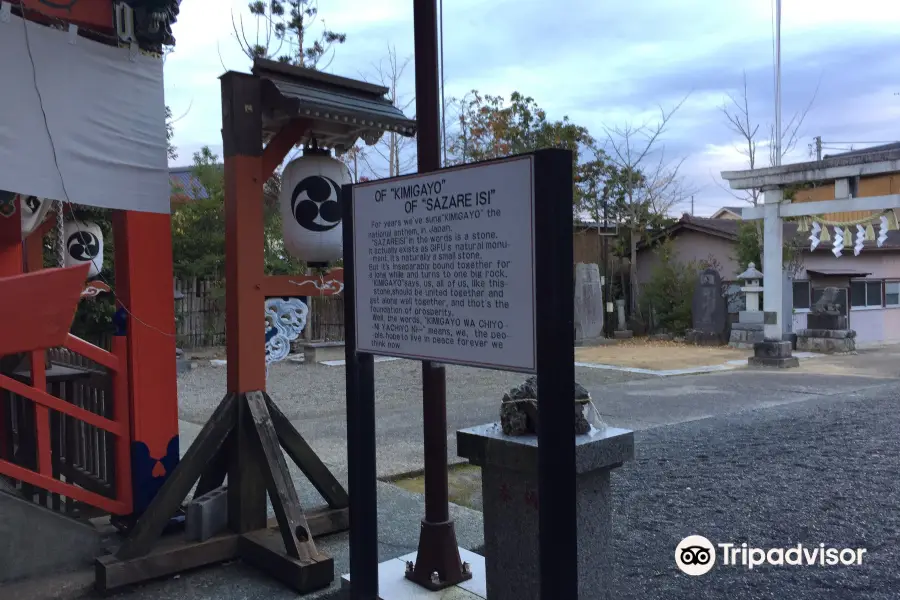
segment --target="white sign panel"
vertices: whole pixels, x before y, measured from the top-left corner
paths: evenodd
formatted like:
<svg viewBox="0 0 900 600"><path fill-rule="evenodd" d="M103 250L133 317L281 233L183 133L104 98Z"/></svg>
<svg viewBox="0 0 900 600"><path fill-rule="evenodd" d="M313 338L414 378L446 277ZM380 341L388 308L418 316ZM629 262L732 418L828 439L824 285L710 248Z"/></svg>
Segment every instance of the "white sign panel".
<svg viewBox="0 0 900 600"><path fill-rule="evenodd" d="M355 301L358 350L366 353L530 372L536 370L533 158L528 156L428 174L360 184L353 187Z"/></svg>

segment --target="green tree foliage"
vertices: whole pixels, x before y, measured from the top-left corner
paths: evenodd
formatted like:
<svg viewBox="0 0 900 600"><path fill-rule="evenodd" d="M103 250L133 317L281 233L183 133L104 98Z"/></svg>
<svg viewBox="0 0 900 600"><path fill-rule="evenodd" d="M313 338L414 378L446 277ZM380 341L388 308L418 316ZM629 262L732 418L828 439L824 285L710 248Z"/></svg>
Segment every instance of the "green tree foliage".
<svg viewBox="0 0 900 600"><path fill-rule="evenodd" d="M324 62L336 44L343 44L346 40L346 34L336 32L327 28L318 13L318 0L272 0L268 2L257 0L248 3L249 11L256 21L255 30L256 34L253 40L248 36L242 18L239 23L233 22L234 33L243 51L250 59L263 58L303 67L317 69L325 69L329 66L331 58ZM309 30L317 21L321 22L321 33L315 37Z"/></svg>
<svg viewBox="0 0 900 600"><path fill-rule="evenodd" d="M225 257L224 170L217 157L207 146L194 154L193 175L197 182L194 189L182 191L194 199L178 206L172 213L172 227L174 270L176 277L195 277L219 280L224 275ZM277 200L280 187L280 179L276 177L269 181L264 188L264 211L265 269L268 274L288 274L301 272L304 267L303 263L287 255L284 249L281 221ZM202 198L201 189L206 191L206 198Z"/></svg>
<svg viewBox="0 0 900 600"><path fill-rule="evenodd" d="M572 151L574 158L575 203L576 212L583 203L582 194L593 186L601 186L600 174L605 167L605 155L594 150L594 141L587 129L574 123L566 115L560 120L549 120L545 110L539 107L534 99L517 92L512 93L508 102L501 96L484 95L474 90L463 98L452 101L456 109L456 128L447 136L448 164L453 165L505 157L546 148L564 148ZM583 160L587 154L593 157L589 160Z"/></svg>
<svg viewBox="0 0 900 600"><path fill-rule="evenodd" d="M749 221L742 221L738 228L738 237L733 258L738 264L739 272L743 272L752 261L758 269L762 270L763 250L763 243L761 235L761 228L757 222ZM791 236L786 235L782 246L782 260L783 266L788 275L793 277L802 269L806 247L806 237L798 232Z"/></svg>
<svg viewBox="0 0 900 600"><path fill-rule="evenodd" d="M189 196L193 199L180 205L172 212L173 265L175 276L180 278L195 277L219 279L224 274L225 230L224 199L224 172L221 164L217 163L217 157L207 146L194 154L193 178L197 181L190 190L175 190ZM204 189L207 197L202 197Z"/></svg>
<svg viewBox="0 0 900 600"><path fill-rule="evenodd" d="M664 240L654 251L657 261L652 270L650 279L642 286L640 298L642 315L651 315L655 329L675 334L683 334L692 324L692 303L699 267L697 263L682 263L673 256L673 246L670 240Z"/></svg>
<svg viewBox="0 0 900 600"><path fill-rule="evenodd" d="M167 156L169 160L173 160L177 159L178 155L176 147L173 145L172 141L174 137L174 122L172 112L170 106L165 106L166 116L166 125L167 147Z"/></svg>
<svg viewBox="0 0 900 600"><path fill-rule="evenodd" d="M751 262L755 264L757 268L761 268L762 262L762 247L757 224L751 221L741 221L738 227L738 234L734 258L741 272L746 269Z"/></svg>

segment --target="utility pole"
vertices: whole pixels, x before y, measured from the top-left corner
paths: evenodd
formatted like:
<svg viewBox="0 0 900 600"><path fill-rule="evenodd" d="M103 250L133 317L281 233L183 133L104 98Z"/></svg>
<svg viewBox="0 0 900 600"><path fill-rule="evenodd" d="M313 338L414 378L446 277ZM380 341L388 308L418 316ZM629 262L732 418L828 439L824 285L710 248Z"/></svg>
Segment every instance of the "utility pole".
<svg viewBox="0 0 900 600"><path fill-rule="evenodd" d="M691 216L694 216L694 197L692 194L691 199Z"/></svg>
<svg viewBox="0 0 900 600"><path fill-rule="evenodd" d="M781 117L781 9L781 0L776 0L775 13L776 26L775 39L776 48L775 51L775 86L776 92L775 105L775 138L774 142L775 154L775 166L781 166L782 162L782 140Z"/></svg>
<svg viewBox="0 0 900 600"><path fill-rule="evenodd" d="M818 161L822 161L822 140L821 136L815 136L816 159Z"/></svg>

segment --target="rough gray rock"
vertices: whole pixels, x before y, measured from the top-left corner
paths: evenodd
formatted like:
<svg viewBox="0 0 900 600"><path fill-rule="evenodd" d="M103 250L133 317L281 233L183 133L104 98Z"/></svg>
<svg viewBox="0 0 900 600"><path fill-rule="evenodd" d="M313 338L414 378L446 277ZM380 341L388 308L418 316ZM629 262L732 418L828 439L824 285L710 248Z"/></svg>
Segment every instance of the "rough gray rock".
<svg viewBox="0 0 900 600"><path fill-rule="evenodd" d="M535 434L537 430L537 424L539 419L537 406L538 388L536 376L530 376L524 383L511 389L503 396L500 412L501 427L505 435L517 436ZM582 435L590 432L590 425L583 413L584 406L590 399L590 394L583 386L575 381L574 408L576 417L575 430L575 435Z"/></svg>

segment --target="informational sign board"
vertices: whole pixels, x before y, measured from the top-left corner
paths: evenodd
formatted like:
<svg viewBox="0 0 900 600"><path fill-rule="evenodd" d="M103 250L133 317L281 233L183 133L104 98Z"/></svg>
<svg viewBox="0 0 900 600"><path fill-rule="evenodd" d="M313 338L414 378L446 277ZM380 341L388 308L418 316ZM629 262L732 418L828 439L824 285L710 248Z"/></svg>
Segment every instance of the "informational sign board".
<svg viewBox="0 0 900 600"><path fill-rule="evenodd" d="M525 372L536 371L534 200L534 159L532 155L439 171L434 173L357 184L352 188L353 242L357 351L366 353Z"/></svg>

